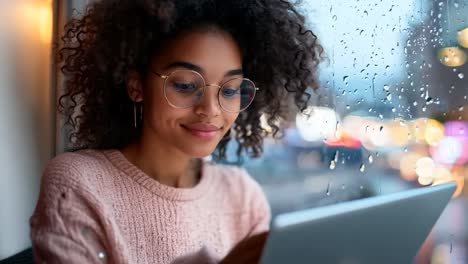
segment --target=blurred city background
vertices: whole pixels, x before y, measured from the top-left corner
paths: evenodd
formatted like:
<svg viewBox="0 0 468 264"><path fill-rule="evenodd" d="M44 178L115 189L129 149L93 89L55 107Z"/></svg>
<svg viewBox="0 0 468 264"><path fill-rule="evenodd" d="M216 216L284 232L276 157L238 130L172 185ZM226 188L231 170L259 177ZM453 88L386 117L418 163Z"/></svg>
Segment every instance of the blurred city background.
<svg viewBox="0 0 468 264"><path fill-rule="evenodd" d="M468 55L468 1L399 0L393 1L363 0L332 0L328 1L308 0L302 4L305 13L325 50L326 60L321 66L321 88L313 94L312 104L306 113L297 115L291 122L280 122L286 129L283 139L266 141L264 155L259 159L246 159L245 164L251 174L263 185L271 203L274 214L304 208L314 207L453 181L457 183L457 191L416 258L414 263L468 263L468 192L464 187L468 177L468 75L466 60Z"/></svg>
<svg viewBox="0 0 468 264"><path fill-rule="evenodd" d="M291 120L278 120L278 124L286 130L282 139L266 139L262 158L252 159L245 155L243 165L263 187L271 205L273 214L337 203L453 181L458 185L454 196L415 259L415 263L468 263L468 192L464 186L468 178L468 67L468 0L396 0L392 1L372 0L302 0L301 9L325 50L325 58L320 71L321 86L317 91L312 91L311 105L304 114L292 114ZM4 168L5 177L0 178L0 260L27 247L29 239L27 222L38 194L38 173L51 156L62 151L64 142L60 118L55 115L55 101L60 92L57 88L62 80L51 60L51 48L61 31L64 21L81 11L88 0L19 0L15 1L0 1L0 13L4 21L0 25L0 78L3 83L0 96L0 138L5 140L0 156L0 167ZM230 147L229 159L235 162L235 144Z"/></svg>

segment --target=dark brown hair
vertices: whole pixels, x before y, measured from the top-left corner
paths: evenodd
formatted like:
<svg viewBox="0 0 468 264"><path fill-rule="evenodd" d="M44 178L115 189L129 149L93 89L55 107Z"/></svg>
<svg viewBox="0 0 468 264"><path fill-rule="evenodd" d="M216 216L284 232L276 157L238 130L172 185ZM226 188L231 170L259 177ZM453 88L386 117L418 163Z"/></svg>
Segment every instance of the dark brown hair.
<svg viewBox="0 0 468 264"><path fill-rule="evenodd" d="M167 40L182 32L206 25L214 26L231 34L241 49L243 57L243 69L246 77L252 79L261 89L248 109L240 114L233 127L233 136L238 143L237 154L239 158L244 150L251 156L261 155L264 137L271 133L274 137L280 135L276 120L285 118L293 98L295 106L304 111L310 96L309 91L317 87L316 71L323 49L317 42L316 35L305 27L305 20L292 3L282 0L100 0L88 6L83 16L67 22L58 55L61 70L65 77L64 95L60 98L59 111L66 116L66 126L72 149L92 148L101 149L122 147L137 139L141 132L141 126L135 128L133 124L133 103L128 96L126 89L127 72L135 70L142 75L146 76L151 56ZM219 144L215 153L218 158L225 158L227 144L231 138L230 132ZM260 118L264 113L273 131L267 131L260 126Z"/></svg>

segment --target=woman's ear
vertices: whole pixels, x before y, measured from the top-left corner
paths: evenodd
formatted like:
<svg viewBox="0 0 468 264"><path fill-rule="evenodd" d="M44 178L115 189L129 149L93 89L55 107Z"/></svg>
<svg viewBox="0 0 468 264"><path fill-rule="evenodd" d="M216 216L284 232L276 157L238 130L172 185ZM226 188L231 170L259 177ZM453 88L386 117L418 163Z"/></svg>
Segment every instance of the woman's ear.
<svg viewBox="0 0 468 264"><path fill-rule="evenodd" d="M142 102L143 100L143 91L142 82L140 74L135 71L131 71L128 73L127 84L127 91L130 99L134 102Z"/></svg>

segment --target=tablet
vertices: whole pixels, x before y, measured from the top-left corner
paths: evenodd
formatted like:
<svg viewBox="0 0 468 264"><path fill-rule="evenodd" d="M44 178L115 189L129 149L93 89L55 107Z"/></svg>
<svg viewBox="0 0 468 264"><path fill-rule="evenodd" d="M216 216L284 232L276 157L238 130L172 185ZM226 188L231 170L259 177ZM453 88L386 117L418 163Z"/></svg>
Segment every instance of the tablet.
<svg viewBox="0 0 468 264"><path fill-rule="evenodd" d="M454 182L442 185L413 189L396 193L361 199L328 206L280 214L273 218L270 232L263 250L260 264L316 263L323 264L366 264L396 264L412 263L414 257L435 223L448 203L457 186Z"/></svg>

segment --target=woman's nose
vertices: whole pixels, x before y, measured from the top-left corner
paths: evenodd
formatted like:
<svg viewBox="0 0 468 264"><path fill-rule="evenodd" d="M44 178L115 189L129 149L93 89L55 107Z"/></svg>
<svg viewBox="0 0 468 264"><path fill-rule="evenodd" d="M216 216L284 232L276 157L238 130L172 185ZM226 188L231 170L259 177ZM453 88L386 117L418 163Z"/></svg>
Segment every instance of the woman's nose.
<svg viewBox="0 0 468 264"><path fill-rule="evenodd" d="M212 117L220 115L221 111L220 104L219 106L218 96L219 86L215 85L206 85L204 91L204 93L200 99L200 101L195 106L195 113L201 115L207 116L208 117Z"/></svg>

